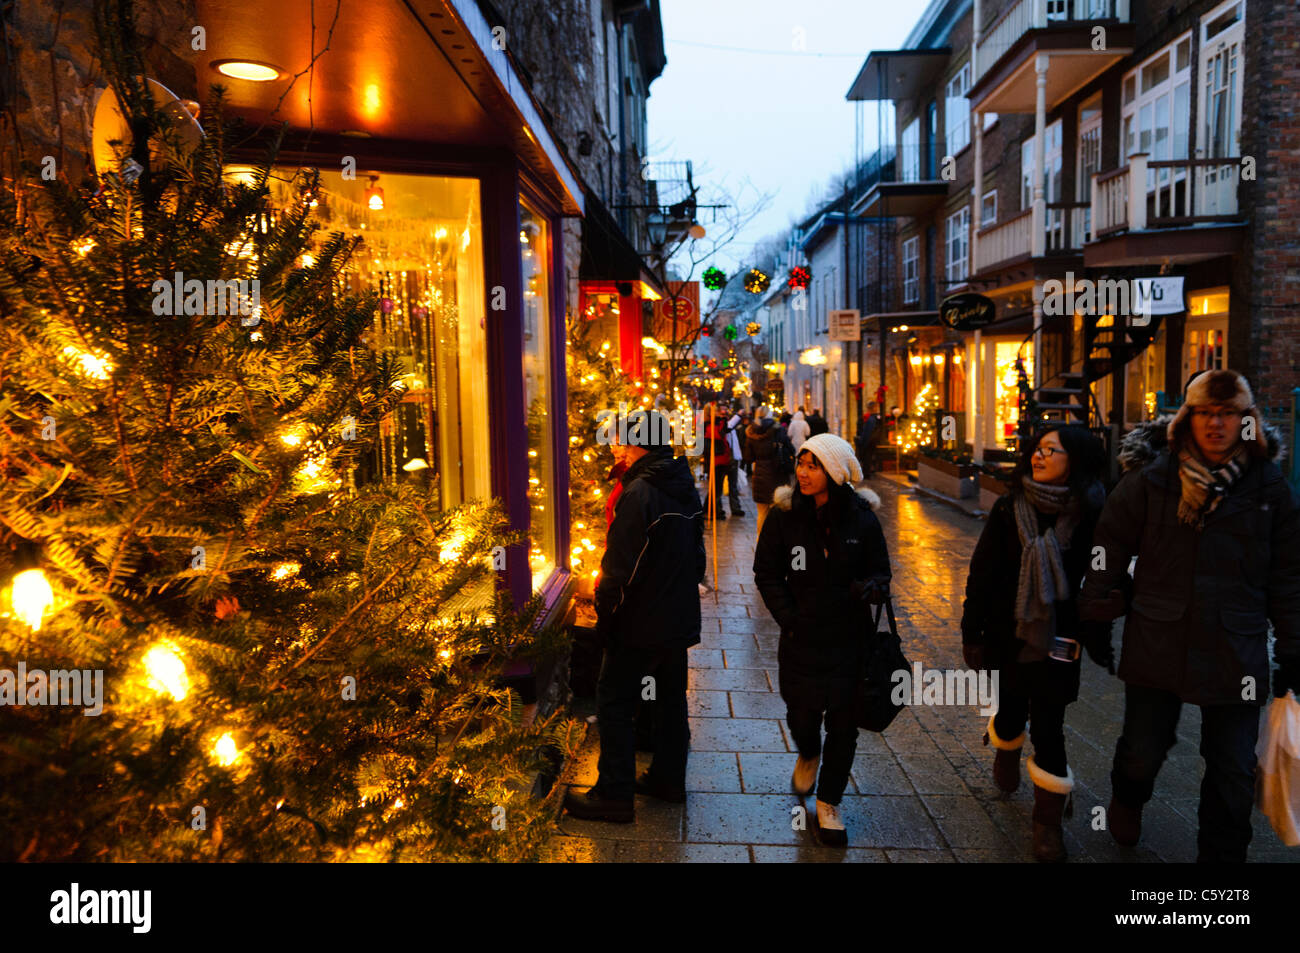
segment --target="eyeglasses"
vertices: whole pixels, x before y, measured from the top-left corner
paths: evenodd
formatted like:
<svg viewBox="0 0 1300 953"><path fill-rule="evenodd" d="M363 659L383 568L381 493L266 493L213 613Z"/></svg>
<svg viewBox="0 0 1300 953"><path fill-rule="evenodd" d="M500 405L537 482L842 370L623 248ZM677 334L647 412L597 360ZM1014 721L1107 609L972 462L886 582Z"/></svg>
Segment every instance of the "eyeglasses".
<svg viewBox="0 0 1300 953"><path fill-rule="evenodd" d="M1040 445L1034 450L1034 455L1047 459L1057 454L1063 455L1067 453L1064 449L1050 446Z"/></svg>
<svg viewBox="0 0 1300 953"><path fill-rule="evenodd" d="M1217 420L1228 421L1241 418L1243 413L1229 410L1217 411L1197 408L1192 411L1192 415L1204 421Z"/></svg>

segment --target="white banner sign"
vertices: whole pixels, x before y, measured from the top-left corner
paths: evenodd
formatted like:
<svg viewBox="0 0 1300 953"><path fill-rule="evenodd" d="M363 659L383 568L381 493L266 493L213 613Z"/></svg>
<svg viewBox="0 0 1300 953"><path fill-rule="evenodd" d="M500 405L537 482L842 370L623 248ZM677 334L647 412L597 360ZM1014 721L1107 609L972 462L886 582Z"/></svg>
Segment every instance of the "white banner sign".
<svg viewBox="0 0 1300 953"><path fill-rule="evenodd" d="M829 340L834 341L859 341L861 337L860 312L856 309L848 309L846 310L832 310L828 312Z"/></svg>
<svg viewBox="0 0 1300 953"><path fill-rule="evenodd" d="M1180 313L1186 310L1184 299L1184 277L1179 277L1135 278L1132 284L1133 294L1130 310L1135 314L1162 315Z"/></svg>

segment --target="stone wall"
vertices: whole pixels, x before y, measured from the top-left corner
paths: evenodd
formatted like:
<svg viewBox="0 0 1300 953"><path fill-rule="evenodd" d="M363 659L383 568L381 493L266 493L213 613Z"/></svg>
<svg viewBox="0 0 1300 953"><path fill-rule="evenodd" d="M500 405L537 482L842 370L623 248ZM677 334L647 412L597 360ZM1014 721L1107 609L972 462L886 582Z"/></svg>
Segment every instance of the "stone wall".
<svg viewBox="0 0 1300 953"><path fill-rule="evenodd" d="M104 86L102 63L97 53L92 0L17 0L3 16L3 29L9 60L3 63L3 93L7 108L0 117L0 141L6 145L0 154L0 175L11 179L22 161L40 164L45 156L54 156L59 173L69 181L78 182L90 165L92 119L98 93ZM137 27L149 75L183 98L195 98L195 71L188 58L190 30L195 23L194 0L137 0Z"/></svg>

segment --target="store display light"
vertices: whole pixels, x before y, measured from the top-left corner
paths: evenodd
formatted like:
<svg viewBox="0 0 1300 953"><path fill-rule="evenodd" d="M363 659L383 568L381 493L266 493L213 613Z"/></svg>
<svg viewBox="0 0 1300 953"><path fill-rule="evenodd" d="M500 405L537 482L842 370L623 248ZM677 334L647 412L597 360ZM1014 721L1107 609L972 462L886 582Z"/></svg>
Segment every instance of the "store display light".
<svg viewBox="0 0 1300 953"><path fill-rule="evenodd" d="M367 178L369 178L370 185L365 191L365 195L368 208L374 211L383 210L385 207L384 189L376 184L379 179L379 175L372 175Z"/></svg>

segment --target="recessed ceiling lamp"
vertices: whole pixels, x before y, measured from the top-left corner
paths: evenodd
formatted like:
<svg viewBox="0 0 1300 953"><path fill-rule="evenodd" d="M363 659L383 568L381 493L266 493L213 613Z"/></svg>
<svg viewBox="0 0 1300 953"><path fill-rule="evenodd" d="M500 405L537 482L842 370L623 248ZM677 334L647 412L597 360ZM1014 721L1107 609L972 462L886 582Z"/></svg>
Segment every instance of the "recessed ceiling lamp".
<svg viewBox="0 0 1300 953"><path fill-rule="evenodd" d="M377 185L379 175L371 175L369 178L370 185L365 191L368 208L372 210L383 210L385 206L384 199L384 192L383 188Z"/></svg>
<svg viewBox="0 0 1300 953"><path fill-rule="evenodd" d="M278 79L284 74L279 68L271 64L257 61L225 59L211 62L211 67L227 77L255 82L266 82Z"/></svg>

